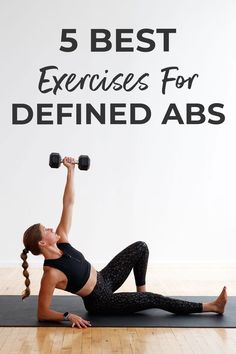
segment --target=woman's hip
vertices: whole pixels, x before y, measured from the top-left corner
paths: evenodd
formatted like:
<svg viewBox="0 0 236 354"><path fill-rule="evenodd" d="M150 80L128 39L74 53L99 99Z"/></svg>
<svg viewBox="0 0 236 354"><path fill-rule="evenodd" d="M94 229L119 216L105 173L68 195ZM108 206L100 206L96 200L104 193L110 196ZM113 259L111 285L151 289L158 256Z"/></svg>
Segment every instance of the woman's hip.
<svg viewBox="0 0 236 354"><path fill-rule="evenodd" d="M91 311L95 307L97 308L97 304L101 304L109 300L109 298L112 294L112 292L110 288L106 283L101 273L98 270L97 275L97 281L95 286L93 290L89 295L82 297L82 299L84 303L86 309Z"/></svg>

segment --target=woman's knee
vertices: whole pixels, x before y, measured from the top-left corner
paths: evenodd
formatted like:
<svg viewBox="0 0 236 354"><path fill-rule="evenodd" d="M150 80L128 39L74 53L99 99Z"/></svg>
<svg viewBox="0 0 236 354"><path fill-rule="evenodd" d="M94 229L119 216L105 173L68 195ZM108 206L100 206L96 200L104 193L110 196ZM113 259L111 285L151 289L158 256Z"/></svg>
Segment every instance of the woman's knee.
<svg viewBox="0 0 236 354"><path fill-rule="evenodd" d="M147 246L146 242L142 241L137 241L137 244L141 246L139 247L143 247L142 248L147 250L148 251L149 251L148 244Z"/></svg>
<svg viewBox="0 0 236 354"><path fill-rule="evenodd" d="M137 241L134 243L135 247L135 253L138 254L138 253L144 255L145 253L146 257L149 257L149 249L147 244L145 243L147 242L141 241Z"/></svg>

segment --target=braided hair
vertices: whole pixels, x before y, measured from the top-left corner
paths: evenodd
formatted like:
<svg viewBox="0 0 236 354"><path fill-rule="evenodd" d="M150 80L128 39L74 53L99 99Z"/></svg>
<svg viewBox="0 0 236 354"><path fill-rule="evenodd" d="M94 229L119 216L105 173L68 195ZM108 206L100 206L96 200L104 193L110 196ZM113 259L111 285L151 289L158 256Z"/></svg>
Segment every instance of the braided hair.
<svg viewBox="0 0 236 354"><path fill-rule="evenodd" d="M41 239L42 241L42 236L40 228L40 224L39 223L31 226L24 232L23 241L25 247L22 252L20 256L23 261L22 266L24 270L23 269L23 274L26 279L25 278L25 283L26 289L23 291L22 296L22 301L30 295L30 290L29 286L30 284L29 273L27 269L29 265L27 261L27 254L30 250L33 255L37 255L41 254L41 252L38 243Z"/></svg>

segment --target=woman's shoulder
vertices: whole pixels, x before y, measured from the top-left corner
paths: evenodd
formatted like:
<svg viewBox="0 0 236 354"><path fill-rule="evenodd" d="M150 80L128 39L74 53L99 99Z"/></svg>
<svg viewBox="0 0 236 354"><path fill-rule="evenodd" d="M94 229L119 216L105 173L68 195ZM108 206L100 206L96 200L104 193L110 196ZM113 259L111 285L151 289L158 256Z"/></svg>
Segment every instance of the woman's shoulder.
<svg viewBox="0 0 236 354"><path fill-rule="evenodd" d="M42 278L45 277L52 278L56 276L57 273L58 275L58 269L47 265L44 265L43 268L43 272L44 270L42 277Z"/></svg>
<svg viewBox="0 0 236 354"><path fill-rule="evenodd" d="M55 282L55 286L61 279L61 272L56 268L55 268L48 266L43 266L43 273L41 281L42 280L47 280L53 282Z"/></svg>

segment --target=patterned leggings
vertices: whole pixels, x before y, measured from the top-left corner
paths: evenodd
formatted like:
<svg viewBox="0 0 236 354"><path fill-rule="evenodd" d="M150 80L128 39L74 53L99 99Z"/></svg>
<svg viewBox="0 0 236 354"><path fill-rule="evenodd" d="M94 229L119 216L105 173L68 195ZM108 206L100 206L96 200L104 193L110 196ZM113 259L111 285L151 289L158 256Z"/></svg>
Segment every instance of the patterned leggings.
<svg viewBox="0 0 236 354"><path fill-rule="evenodd" d="M145 281L149 252L148 248L145 242L137 241L127 247L114 257L102 270L97 272L97 283L92 292L88 296L82 297L86 310L91 313L98 314L126 314L152 308L158 308L177 314L199 313L202 312L202 303L192 302L168 297L151 292L124 292L114 293L124 282L127 278L133 268L136 286L145 285Z"/></svg>

